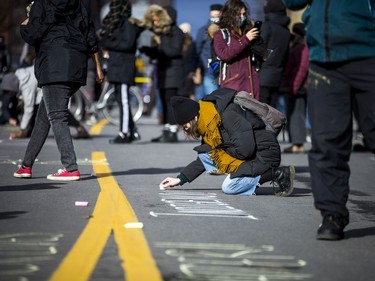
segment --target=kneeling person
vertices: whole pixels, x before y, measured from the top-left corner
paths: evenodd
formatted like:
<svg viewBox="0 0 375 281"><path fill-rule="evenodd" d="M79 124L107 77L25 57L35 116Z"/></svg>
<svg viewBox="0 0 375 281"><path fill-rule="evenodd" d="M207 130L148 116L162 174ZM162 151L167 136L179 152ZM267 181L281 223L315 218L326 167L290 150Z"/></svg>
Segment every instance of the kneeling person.
<svg viewBox="0 0 375 281"><path fill-rule="evenodd" d="M178 125L182 125L185 133L189 137L195 139L201 138L201 145L193 149L199 154L197 159L186 166L176 178L168 177L160 183L160 188L165 189L191 182L205 171L209 173L216 172L228 174L222 185L223 192L227 194L254 195L257 187L266 182L273 181L275 187L275 195L285 197L293 193L293 182L295 171L293 166L279 168L281 156L280 147L275 134L267 130L263 121L251 111L243 109L232 101L237 91L224 88L215 91L198 102L187 98L178 96L171 99L174 117Z"/></svg>

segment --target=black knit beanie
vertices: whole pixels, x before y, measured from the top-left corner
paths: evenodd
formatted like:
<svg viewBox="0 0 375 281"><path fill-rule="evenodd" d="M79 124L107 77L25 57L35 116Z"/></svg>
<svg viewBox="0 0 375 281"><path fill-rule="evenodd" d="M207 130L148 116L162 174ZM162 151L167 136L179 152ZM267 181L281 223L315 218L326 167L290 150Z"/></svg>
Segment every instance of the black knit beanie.
<svg viewBox="0 0 375 281"><path fill-rule="evenodd" d="M180 96L174 96L176 97L172 97L170 102L171 104L174 117L177 124L182 125L183 125L189 122L194 119L194 117L198 115L199 111L199 103L189 98L184 97Z"/></svg>
<svg viewBox="0 0 375 281"><path fill-rule="evenodd" d="M223 7L223 5L219 4L212 4L210 7L210 11L221 11Z"/></svg>
<svg viewBox="0 0 375 281"><path fill-rule="evenodd" d="M267 13L280 13L286 14L286 8L282 1L283 0L266 0L265 3L264 8L264 12Z"/></svg>

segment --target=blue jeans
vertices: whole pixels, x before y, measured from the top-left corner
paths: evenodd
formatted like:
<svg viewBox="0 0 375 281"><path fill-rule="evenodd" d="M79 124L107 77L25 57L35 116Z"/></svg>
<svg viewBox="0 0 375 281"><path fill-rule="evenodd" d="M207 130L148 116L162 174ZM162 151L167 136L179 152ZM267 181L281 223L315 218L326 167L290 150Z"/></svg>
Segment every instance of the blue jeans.
<svg viewBox="0 0 375 281"><path fill-rule="evenodd" d="M78 169L74 148L70 131L68 124L69 112L68 106L70 97L75 93L78 87L63 85L47 85L42 87L43 95L38 111L34 127L26 151L24 159L22 163L25 166L32 167L36 158L41 150L49 133L50 127L52 128L59 152L61 156L61 162L65 169L69 171L73 171Z"/></svg>
<svg viewBox="0 0 375 281"><path fill-rule="evenodd" d="M222 185L222 191L227 194L232 195L255 195L255 191L260 180L260 176L252 177L239 177L231 179L229 174L225 179ZM207 153L201 153L197 155L205 167L207 173L218 170L217 168Z"/></svg>
<svg viewBox="0 0 375 281"><path fill-rule="evenodd" d="M198 101L202 99L204 97L210 94L214 91L220 87L216 84L216 83L212 75L206 74L204 74L202 84L196 87L195 96L195 100Z"/></svg>

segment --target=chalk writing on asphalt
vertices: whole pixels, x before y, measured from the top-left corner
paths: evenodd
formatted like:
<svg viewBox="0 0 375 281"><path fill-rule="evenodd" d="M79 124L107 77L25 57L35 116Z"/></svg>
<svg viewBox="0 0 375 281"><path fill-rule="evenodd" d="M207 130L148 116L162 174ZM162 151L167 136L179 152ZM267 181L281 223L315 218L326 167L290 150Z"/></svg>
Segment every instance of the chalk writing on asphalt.
<svg viewBox="0 0 375 281"><path fill-rule="evenodd" d="M200 217L198 216L211 217L225 217L242 218L255 220L259 220L249 213L239 209L230 206L226 203L218 199L215 193L211 193L184 191L170 191L160 192L161 201L167 204L175 210L175 212L164 213L151 211L150 215L155 217L168 216L193 216Z"/></svg>
<svg viewBox="0 0 375 281"><path fill-rule="evenodd" d="M29 281L27 277L38 271L44 262L54 259L54 257L57 253L57 245L63 234L41 233L18 233L16 234L12 234L0 235L0 280L16 280Z"/></svg>
<svg viewBox="0 0 375 281"><path fill-rule="evenodd" d="M283 255L276 254L273 245L249 246L238 244L198 243L190 243L158 242L154 244L158 248L164 249L164 253L168 256L175 258L179 264L180 272L178 275L173 277L170 281L207 280L224 280L247 281L255 280L259 281L282 280L308 280L312 278L312 274L306 273L305 270L306 262L293 256Z"/></svg>

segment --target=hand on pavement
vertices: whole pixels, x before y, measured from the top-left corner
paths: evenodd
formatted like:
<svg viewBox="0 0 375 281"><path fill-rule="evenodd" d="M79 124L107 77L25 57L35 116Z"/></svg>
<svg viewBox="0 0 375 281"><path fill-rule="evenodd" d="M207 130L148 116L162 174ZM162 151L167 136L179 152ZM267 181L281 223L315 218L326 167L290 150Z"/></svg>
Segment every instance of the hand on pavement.
<svg viewBox="0 0 375 281"><path fill-rule="evenodd" d="M178 186L180 184L181 180L178 178L174 178L168 177L162 181L159 186L160 188L160 190L164 190L168 188L175 187L173 186Z"/></svg>

